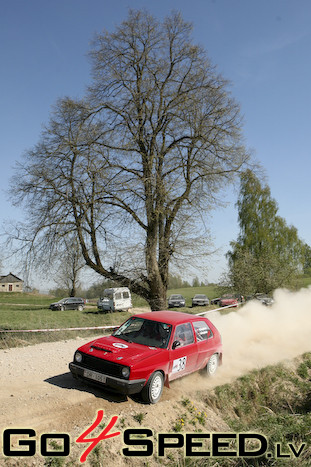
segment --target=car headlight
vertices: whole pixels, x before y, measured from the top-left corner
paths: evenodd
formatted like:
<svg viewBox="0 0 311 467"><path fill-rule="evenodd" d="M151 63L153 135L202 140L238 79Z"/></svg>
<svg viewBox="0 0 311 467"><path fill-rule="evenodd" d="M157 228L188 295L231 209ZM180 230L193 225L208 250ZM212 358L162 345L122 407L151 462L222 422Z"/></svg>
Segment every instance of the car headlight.
<svg viewBox="0 0 311 467"><path fill-rule="evenodd" d="M76 352L75 355L75 361L79 363L82 361L82 354L78 352Z"/></svg>
<svg viewBox="0 0 311 467"><path fill-rule="evenodd" d="M121 371L121 373L124 378L128 378L130 373L130 368L128 367L123 367Z"/></svg>

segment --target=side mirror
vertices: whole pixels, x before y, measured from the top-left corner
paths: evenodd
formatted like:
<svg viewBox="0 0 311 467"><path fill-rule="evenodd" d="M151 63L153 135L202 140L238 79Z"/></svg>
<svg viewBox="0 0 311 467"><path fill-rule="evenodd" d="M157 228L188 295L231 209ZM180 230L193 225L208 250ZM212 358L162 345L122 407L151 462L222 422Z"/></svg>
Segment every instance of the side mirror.
<svg viewBox="0 0 311 467"><path fill-rule="evenodd" d="M172 348L173 350L181 345L180 343L181 342L177 340L173 342Z"/></svg>

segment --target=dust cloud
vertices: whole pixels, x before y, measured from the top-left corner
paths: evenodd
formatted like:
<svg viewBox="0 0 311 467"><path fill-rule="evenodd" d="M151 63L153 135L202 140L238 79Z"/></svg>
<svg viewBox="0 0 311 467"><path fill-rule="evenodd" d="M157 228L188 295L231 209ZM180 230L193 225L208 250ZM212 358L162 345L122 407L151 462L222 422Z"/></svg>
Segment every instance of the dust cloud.
<svg viewBox="0 0 311 467"><path fill-rule="evenodd" d="M227 379L237 377L248 371L289 359L311 350L311 287L295 292L284 290L277 290L274 295L274 304L268 307L256 301L249 302L237 310L224 315L217 312L205 314L216 326L222 335L223 349L223 364L218 375Z"/></svg>

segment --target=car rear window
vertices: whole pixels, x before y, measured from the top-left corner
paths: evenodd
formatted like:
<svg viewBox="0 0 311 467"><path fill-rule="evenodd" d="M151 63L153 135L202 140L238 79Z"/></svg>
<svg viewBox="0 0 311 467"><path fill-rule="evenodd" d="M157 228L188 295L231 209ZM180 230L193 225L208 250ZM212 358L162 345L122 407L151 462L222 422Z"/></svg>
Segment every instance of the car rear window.
<svg viewBox="0 0 311 467"><path fill-rule="evenodd" d="M205 321L194 321L193 324L196 336L198 342L201 341L206 340L213 335L211 330ZM210 334L207 332L210 331Z"/></svg>

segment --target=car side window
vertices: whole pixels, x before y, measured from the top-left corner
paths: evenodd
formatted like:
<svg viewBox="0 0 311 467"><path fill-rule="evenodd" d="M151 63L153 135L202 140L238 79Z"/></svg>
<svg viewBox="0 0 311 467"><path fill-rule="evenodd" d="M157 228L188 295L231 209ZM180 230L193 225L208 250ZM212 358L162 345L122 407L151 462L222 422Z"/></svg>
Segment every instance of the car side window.
<svg viewBox="0 0 311 467"><path fill-rule="evenodd" d="M120 292L119 292L115 294L115 299L118 300L122 298L122 296Z"/></svg>
<svg viewBox="0 0 311 467"><path fill-rule="evenodd" d="M176 326L175 332L173 341L179 341L181 346L183 346L191 344L194 342L194 337L192 328L190 323L186 323L182 324Z"/></svg>
<svg viewBox="0 0 311 467"><path fill-rule="evenodd" d="M211 329L209 327L205 321L195 321L197 322L193 322L193 324L196 336L198 342L206 340L211 337L213 336Z"/></svg>

